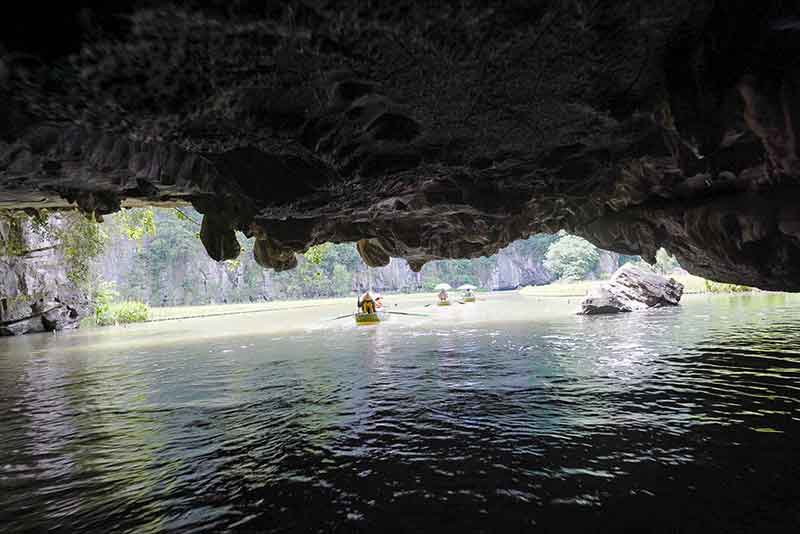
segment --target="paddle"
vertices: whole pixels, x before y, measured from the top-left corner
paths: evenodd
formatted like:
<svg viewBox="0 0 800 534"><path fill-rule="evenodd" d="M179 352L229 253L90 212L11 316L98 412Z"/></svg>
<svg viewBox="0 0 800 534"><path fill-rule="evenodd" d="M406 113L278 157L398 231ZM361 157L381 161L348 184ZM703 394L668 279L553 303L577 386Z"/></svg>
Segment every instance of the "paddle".
<svg viewBox="0 0 800 534"><path fill-rule="evenodd" d="M384 313L391 314L413 316L430 317L430 315L428 314L424 314L414 313L402 312L388 311Z"/></svg>
<svg viewBox="0 0 800 534"><path fill-rule="evenodd" d="M353 315L353 313L349 313L349 314L344 315L334 318L328 320L331 321L342 319L348 317L352 317Z"/></svg>

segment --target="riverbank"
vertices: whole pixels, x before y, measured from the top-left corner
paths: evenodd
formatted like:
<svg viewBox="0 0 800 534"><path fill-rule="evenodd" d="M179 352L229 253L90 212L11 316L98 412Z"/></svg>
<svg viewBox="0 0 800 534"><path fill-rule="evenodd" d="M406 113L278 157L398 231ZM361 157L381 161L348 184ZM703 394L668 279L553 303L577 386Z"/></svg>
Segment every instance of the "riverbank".
<svg viewBox="0 0 800 534"><path fill-rule="evenodd" d="M162 307L151 307L147 323L185 319L196 319L255 314L267 312L284 312L308 310L330 311L333 316L355 307L356 296L347 297L286 300L252 303L213 304L207 305ZM493 292L477 292L478 300L494 300L512 294L517 294L527 297L558 298L566 305L577 305L591 287L601 284L604 280L560 282L539 286L527 286L517 291ZM437 301L437 292L428 293L396 294L383 294L388 309L396 308L409 311L428 308ZM704 285L705 279L691 275L680 275L673 277L684 285L686 295L707 293ZM460 295L460 291L451 291L451 300L456 305Z"/></svg>
<svg viewBox="0 0 800 534"><path fill-rule="evenodd" d="M329 313L334 316L355 308L356 296L350 297L284 300L266 302L199 305L193 306L156 307L150 308L147 322L157 322L184 319L196 319L255 314L267 312L284 312L310 310L318 310L322 313ZM526 286L517 291L495 292L478 292L478 301L495 300L505 295L518 294L524 297L537 297L563 300L563 305L577 305L591 288L605 282L605 280L591 280L593 281L560 282L539 286ZM387 308L410 311L428 308L437 301L437 294L433 292L406 294L384 294ZM678 275L673 277L684 285L684 295L709 294L703 278L691 275ZM456 305L461 293L457 291L451 291L451 301Z"/></svg>
<svg viewBox="0 0 800 534"><path fill-rule="evenodd" d="M550 284L539 286L526 286L518 290L520 294L527 297L583 297L591 288L607 282L607 280L586 280L574 282L555 282ZM705 285L705 279L689 274L685 275L674 275L669 276L684 285L684 295L697 294L710 294Z"/></svg>
<svg viewBox="0 0 800 534"><path fill-rule="evenodd" d="M111 353L122 349L147 352L156 347L176 347L203 342L209 347L236 338L260 339L264 336L298 338L324 331L332 334L344 331L357 330L368 336L387 330L400 330L412 335L437 329L493 329L500 325L541 323L575 315L580 299L568 298L531 299L522 297L515 291L479 293L477 303L459 303L455 300L451 306L436 306L436 293L391 295L384 294L386 311L399 313L378 326L356 326L352 316L356 303L354 298L281 301L257 304L229 304L206 306L152 308L151 321L102 327L88 327L52 336L24 336L24 340L0 338L0 353L5 343L24 343L29 351L41 350L57 342L62 353L73 352Z"/></svg>
<svg viewBox="0 0 800 534"><path fill-rule="evenodd" d="M196 318L275 311L283 311L309 309L334 309L338 310L350 306L355 310L356 302L356 296L351 297L286 300L256 303L219 304L209 305L164 307L154 307L150 309L150 321L157 321ZM431 303L435 303L437 298L436 293L416 293L414 294L385 294L384 299L388 307L424 306Z"/></svg>

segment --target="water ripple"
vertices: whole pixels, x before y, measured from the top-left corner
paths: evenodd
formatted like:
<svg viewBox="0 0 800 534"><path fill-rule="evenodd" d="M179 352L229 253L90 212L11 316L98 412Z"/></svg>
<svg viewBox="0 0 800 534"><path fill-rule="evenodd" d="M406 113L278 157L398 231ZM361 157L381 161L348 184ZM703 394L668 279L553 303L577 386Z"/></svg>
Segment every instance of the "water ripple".
<svg viewBox="0 0 800 534"><path fill-rule="evenodd" d="M112 345L93 345L84 337L54 336L4 341L0 362L0 520L6 532L77 531L161 532L272 531L521 531L537 527L561 531L795 531L800 524L800 469L796 461L800 426L800 302L785 296L700 299L681 308L610 317L555 316L545 322L463 320L454 326L428 322L386 324L386 328L315 328L294 336L249 334L143 347L143 331L132 331L130 348L123 337Z"/></svg>

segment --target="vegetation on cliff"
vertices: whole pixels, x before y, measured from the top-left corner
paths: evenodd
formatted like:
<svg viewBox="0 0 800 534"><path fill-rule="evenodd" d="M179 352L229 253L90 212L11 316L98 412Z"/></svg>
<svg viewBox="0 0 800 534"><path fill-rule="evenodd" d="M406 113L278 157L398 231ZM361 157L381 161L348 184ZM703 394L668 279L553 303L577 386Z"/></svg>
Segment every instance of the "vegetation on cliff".
<svg viewBox="0 0 800 534"><path fill-rule="evenodd" d="M102 224L73 210L51 214L43 210L30 216L20 212L5 212L1 246L4 256L23 256L31 252L22 236L21 228L47 237L62 254L69 280L89 297L95 307L95 322L100 325L141 321L149 318L149 306L172 306L348 296L365 289L408 292L431 291L440 281L456 285L468 283L487 288L511 282L499 280L510 275L503 270L520 269L520 262L538 274L537 283L552 281L575 282L604 278L622 264L631 261L642 262L639 257L610 255L581 238L564 233L535 235L517 242L497 255L470 260L445 260L430 262L418 273L413 273L404 260L393 260L388 267L367 268L352 243L322 243L297 256L297 268L279 273L261 266L253 258L254 241L238 233L239 257L219 263L209 259L199 239L201 214L189 208L171 209L126 209L106 218ZM680 268L675 258L662 249L657 256L656 271L668 274ZM702 281L704 292L738 291L749 289ZM561 294L566 286L562 283L555 293ZM509 266L509 256L517 263Z"/></svg>
<svg viewBox="0 0 800 534"><path fill-rule="evenodd" d="M468 283L483 287L497 286L500 271L508 266L509 258L528 261L533 271L521 273L527 266L514 266L524 283L543 283L553 278L542 266L547 247L560 237L542 234L515 243L503 257L495 256L472 259L434 261L426 265L420 273L413 273L404 260L394 260L384 268L368 268L352 243L326 243L314 246L297 256L298 266L293 270L278 272L260 266L253 257L254 240L237 233L240 255L235 259L218 262L209 259L198 237L202 215L189 208L180 209L127 210L105 218L104 228L109 237L106 251L95 264L95 270L102 279L115 282L120 299L141 301L156 306L186 305L347 296L370 287L380 290L406 292L429 291L441 281L456 285ZM132 241L129 229L131 219L139 229L145 220L152 231L145 232ZM152 216L143 218L139 211L148 211Z"/></svg>

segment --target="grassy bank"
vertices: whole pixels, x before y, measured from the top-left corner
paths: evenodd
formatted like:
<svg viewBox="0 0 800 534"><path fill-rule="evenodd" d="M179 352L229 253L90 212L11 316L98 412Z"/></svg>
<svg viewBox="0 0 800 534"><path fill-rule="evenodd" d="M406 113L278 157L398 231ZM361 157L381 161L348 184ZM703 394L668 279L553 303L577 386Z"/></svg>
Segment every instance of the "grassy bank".
<svg viewBox="0 0 800 534"><path fill-rule="evenodd" d="M255 314L265 312L317 309L355 309L356 295L347 297L287 300L251 303L226 303L186 306L158 307L150 307L138 302L103 302L95 315L84 320L82 326L87 327L144 322L156 322L180 319L203 318L233 315ZM384 294L385 305L390 310L399 306L404 309L423 308L437 301L437 292L413 293ZM451 300L458 301L461 295L461 291L451 291ZM479 299L483 300L484 292L478 292Z"/></svg>
<svg viewBox="0 0 800 534"><path fill-rule="evenodd" d="M605 282L604 280L594 280L592 281L562 282L557 282L546 285L538 286L526 286L519 291L523 296L546 297L584 297L589 289ZM678 275L670 276L684 285L684 294L697 294L710 293L706 286L706 281L704 278L688 274L686 275Z"/></svg>
<svg viewBox="0 0 800 534"><path fill-rule="evenodd" d="M190 306L162 307L154 307L150 309L150 320L168 320L180 318L205 317L224 314L241 314L285 310L350 306L355 310L356 300L356 295L348 297L293 300L285 300L256 303L219 304ZM436 301L437 293L415 293L413 294L384 294L384 299L388 308L396 305L415 306L422 306ZM461 292L452 292L453 297Z"/></svg>
<svg viewBox="0 0 800 534"><path fill-rule="evenodd" d="M342 310L355 310L356 295L347 297L273 301L267 302L198 305L194 306L154 307L149 308L146 315L137 315L135 320L115 320L100 322L100 324L118 324L143 321L151 322L168 321L177 319L206 318L231 315L255 314L268 312L317 309L321 310L336 310L330 312L334 316ZM578 281L576 282L560 282L539 286L527 286L519 290L520 295L528 297L538 297L569 300L584 297L590 288L605 282L603 281ZM437 293L384 294L386 306L389 310L398 307L403 310L423 309L437 301ZM684 294L696 294L709 293L703 278L691 275L680 275L673 277L684 285ZM478 292L479 301L498 298L501 293L492 293ZM451 291L451 300L458 301L461 291ZM112 304L110 308L119 307L119 304Z"/></svg>

